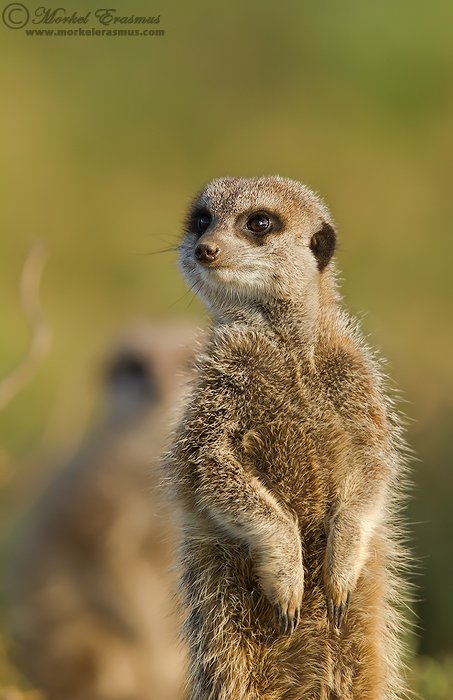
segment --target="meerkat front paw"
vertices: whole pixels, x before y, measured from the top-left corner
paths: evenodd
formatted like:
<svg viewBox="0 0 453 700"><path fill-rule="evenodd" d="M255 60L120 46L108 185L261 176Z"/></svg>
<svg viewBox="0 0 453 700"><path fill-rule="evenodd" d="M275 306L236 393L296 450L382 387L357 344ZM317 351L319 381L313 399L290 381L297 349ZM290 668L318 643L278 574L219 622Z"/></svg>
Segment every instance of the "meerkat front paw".
<svg viewBox="0 0 453 700"><path fill-rule="evenodd" d="M282 591L281 595L273 600L275 619L275 623L277 628L281 634L286 634L290 637L298 626L300 618L300 610L303 594L303 569L301 573L301 578L297 583L293 581L293 587L290 589L285 585L285 592Z"/></svg>
<svg viewBox="0 0 453 700"><path fill-rule="evenodd" d="M261 570L261 582L264 590L269 600L274 607L275 621L276 626L280 633L291 636L298 626L304 587L304 573L301 558L297 563L293 562L286 570L282 570L282 565L280 561L278 564L278 569L275 571L270 570L269 564L265 567L265 571Z"/></svg>
<svg viewBox="0 0 453 700"><path fill-rule="evenodd" d="M303 590L303 585L302 588L302 593L298 596L296 593L288 602L280 603L274 603L275 624L280 633L291 636L298 626L300 618L300 609Z"/></svg>
<svg viewBox="0 0 453 700"><path fill-rule="evenodd" d="M327 593L328 611L330 621L336 630L339 630L348 612L351 596L351 592L346 588L338 586L330 586Z"/></svg>

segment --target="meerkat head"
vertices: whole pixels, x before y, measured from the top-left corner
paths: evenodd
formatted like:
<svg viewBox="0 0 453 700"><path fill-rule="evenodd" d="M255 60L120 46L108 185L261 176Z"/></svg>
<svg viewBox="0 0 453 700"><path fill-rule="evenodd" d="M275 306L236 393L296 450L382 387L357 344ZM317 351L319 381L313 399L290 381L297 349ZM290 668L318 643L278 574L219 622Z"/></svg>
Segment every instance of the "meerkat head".
<svg viewBox="0 0 453 700"><path fill-rule="evenodd" d="M328 274L329 263L335 250L336 236L328 210L309 189L297 182L277 177L263 177L258 179L226 178L211 181L194 200L186 220L184 237L180 246L180 266L187 282L212 309L223 308L231 304L261 302L277 299L306 302L315 296L321 279Z"/></svg>

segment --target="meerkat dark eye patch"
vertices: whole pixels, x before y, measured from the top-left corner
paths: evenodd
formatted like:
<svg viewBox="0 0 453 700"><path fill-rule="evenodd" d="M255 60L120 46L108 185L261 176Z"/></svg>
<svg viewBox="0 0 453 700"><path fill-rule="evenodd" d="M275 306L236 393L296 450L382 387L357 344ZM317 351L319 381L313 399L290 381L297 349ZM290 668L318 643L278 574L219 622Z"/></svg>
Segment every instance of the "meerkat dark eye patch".
<svg viewBox="0 0 453 700"><path fill-rule="evenodd" d="M333 227L324 221L320 230L313 235L310 242L310 248L314 255L317 261L318 270L322 272L329 262L335 250L336 244L336 233Z"/></svg>
<svg viewBox="0 0 453 700"><path fill-rule="evenodd" d="M203 208L204 209L197 209L190 214L187 223L188 231L191 231L195 233L199 236L203 234L207 230L210 225L212 221L212 217L209 211Z"/></svg>

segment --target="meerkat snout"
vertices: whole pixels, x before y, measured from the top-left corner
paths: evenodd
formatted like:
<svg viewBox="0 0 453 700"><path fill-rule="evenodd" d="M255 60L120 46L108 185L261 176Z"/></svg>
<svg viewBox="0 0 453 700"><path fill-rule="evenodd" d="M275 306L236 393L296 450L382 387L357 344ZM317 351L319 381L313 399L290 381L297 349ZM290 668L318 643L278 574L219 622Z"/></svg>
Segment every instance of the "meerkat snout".
<svg viewBox="0 0 453 700"><path fill-rule="evenodd" d="M195 248L194 255L197 261L203 263L211 263L215 261L219 257L221 250L219 246L213 242L209 242L201 243L199 242Z"/></svg>

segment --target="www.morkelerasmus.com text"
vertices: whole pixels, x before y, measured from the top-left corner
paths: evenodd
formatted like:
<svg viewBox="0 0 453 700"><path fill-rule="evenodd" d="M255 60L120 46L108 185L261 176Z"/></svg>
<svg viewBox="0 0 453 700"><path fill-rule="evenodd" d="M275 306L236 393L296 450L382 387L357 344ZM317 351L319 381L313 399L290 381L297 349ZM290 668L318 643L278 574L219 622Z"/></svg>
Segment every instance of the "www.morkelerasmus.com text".
<svg viewBox="0 0 453 700"><path fill-rule="evenodd" d="M155 30L121 29L115 30L85 29L78 28L71 30L66 30L60 29L56 30L50 29L26 29L25 34L29 36L164 36L164 30Z"/></svg>

